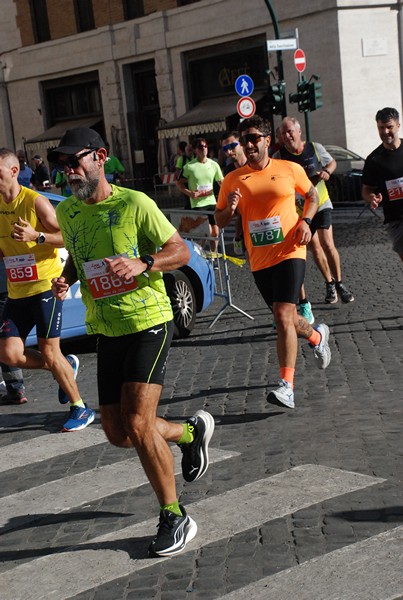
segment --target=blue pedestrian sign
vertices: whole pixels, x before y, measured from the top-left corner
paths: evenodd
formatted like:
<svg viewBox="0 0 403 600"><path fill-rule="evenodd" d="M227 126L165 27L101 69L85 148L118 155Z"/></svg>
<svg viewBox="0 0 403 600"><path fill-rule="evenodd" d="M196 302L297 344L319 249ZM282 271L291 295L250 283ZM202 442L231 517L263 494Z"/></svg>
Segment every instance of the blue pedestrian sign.
<svg viewBox="0 0 403 600"><path fill-rule="evenodd" d="M252 78L246 74L242 74L236 79L235 84L235 89L238 95L242 97L247 97L251 95L254 89L254 84Z"/></svg>

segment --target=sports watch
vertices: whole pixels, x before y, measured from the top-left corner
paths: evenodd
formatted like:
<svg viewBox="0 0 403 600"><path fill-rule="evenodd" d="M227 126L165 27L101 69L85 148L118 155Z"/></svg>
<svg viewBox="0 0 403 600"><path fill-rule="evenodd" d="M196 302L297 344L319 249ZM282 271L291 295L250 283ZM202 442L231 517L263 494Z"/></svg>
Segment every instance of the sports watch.
<svg viewBox="0 0 403 600"><path fill-rule="evenodd" d="M42 244L46 241L46 237L44 233L42 232L40 232L37 237L36 242L38 244Z"/></svg>
<svg viewBox="0 0 403 600"><path fill-rule="evenodd" d="M141 261L147 265L146 271L149 271L152 267L154 264L154 260L152 256L148 255L143 255L139 257Z"/></svg>
<svg viewBox="0 0 403 600"><path fill-rule="evenodd" d="M308 218L309 217L305 217L301 219L304 220L308 225L309 227L312 223L312 219Z"/></svg>

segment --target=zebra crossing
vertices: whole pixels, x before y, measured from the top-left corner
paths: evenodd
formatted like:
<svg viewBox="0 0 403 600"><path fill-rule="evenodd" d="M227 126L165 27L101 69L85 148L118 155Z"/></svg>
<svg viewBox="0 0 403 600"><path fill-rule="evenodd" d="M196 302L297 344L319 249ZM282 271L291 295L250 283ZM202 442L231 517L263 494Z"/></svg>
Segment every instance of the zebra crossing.
<svg viewBox="0 0 403 600"><path fill-rule="evenodd" d="M384 479L324 466L307 464L237 487L234 480L232 489L186 505L198 526L198 534L180 556L197 551L207 545L259 528L264 524L333 498L382 484ZM157 564L178 558L146 558L149 539L155 529L156 517L85 540L73 545L50 549L41 556L18 561L16 565L4 566L0 576L0 599L5 600L66 600L123 577L148 569L153 570ZM298 599L360 600L397 598L403 591L403 526L307 561L297 566L257 580L226 595L204 596L209 600L236 600L247 597L252 600L291 600L298 588ZM138 490L147 483L139 461L134 457L77 474L63 477L0 498L0 528L2 534L31 525L44 515L57 515L120 492ZM40 463L50 458L105 443L104 432L94 427L86 430L85 435L50 434L3 447L1 470L3 474L22 467ZM210 452L211 464L240 459L240 453L212 447ZM174 448L176 474L180 473L180 453Z"/></svg>

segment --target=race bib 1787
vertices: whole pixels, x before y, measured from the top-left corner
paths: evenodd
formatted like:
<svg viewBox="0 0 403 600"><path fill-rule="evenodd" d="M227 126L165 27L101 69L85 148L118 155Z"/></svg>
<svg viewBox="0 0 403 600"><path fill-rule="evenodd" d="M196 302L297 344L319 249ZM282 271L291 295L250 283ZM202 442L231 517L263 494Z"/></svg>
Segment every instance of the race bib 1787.
<svg viewBox="0 0 403 600"><path fill-rule="evenodd" d="M279 216L275 216L270 218L249 222L249 231L253 246L264 246L276 244L284 241L284 237Z"/></svg>

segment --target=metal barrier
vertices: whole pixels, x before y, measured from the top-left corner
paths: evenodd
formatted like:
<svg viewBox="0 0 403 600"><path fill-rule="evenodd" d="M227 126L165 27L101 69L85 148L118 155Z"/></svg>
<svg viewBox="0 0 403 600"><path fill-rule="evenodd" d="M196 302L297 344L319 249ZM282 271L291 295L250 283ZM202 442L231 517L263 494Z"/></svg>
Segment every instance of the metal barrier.
<svg viewBox="0 0 403 600"><path fill-rule="evenodd" d="M206 259L211 261L218 275L215 279L215 287L214 296L225 299L225 304L219 311L208 328L212 328L227 308L230 308L242 314L253 321L253 317L233 303L232 298L228 265L229 260L234 260L226 254L224 234L224 229L220 229L218 237L214 237L210 236L209 215L215 214L211 211L201 211L174 209L168 209L163 211L182 237L199 243L203 247L211 241L218 242L217 253L206 252Z"/></svg>
<svg viewBox="0 0 403 600"><path fill-rule="evenodd" d="M158 199L158 197L162 190L168 191L168 193L171 197L173 187L172 186L176 187L176 173L164 173L158 174L158 173L153 176L153 182L156 202Z"/></svg>

